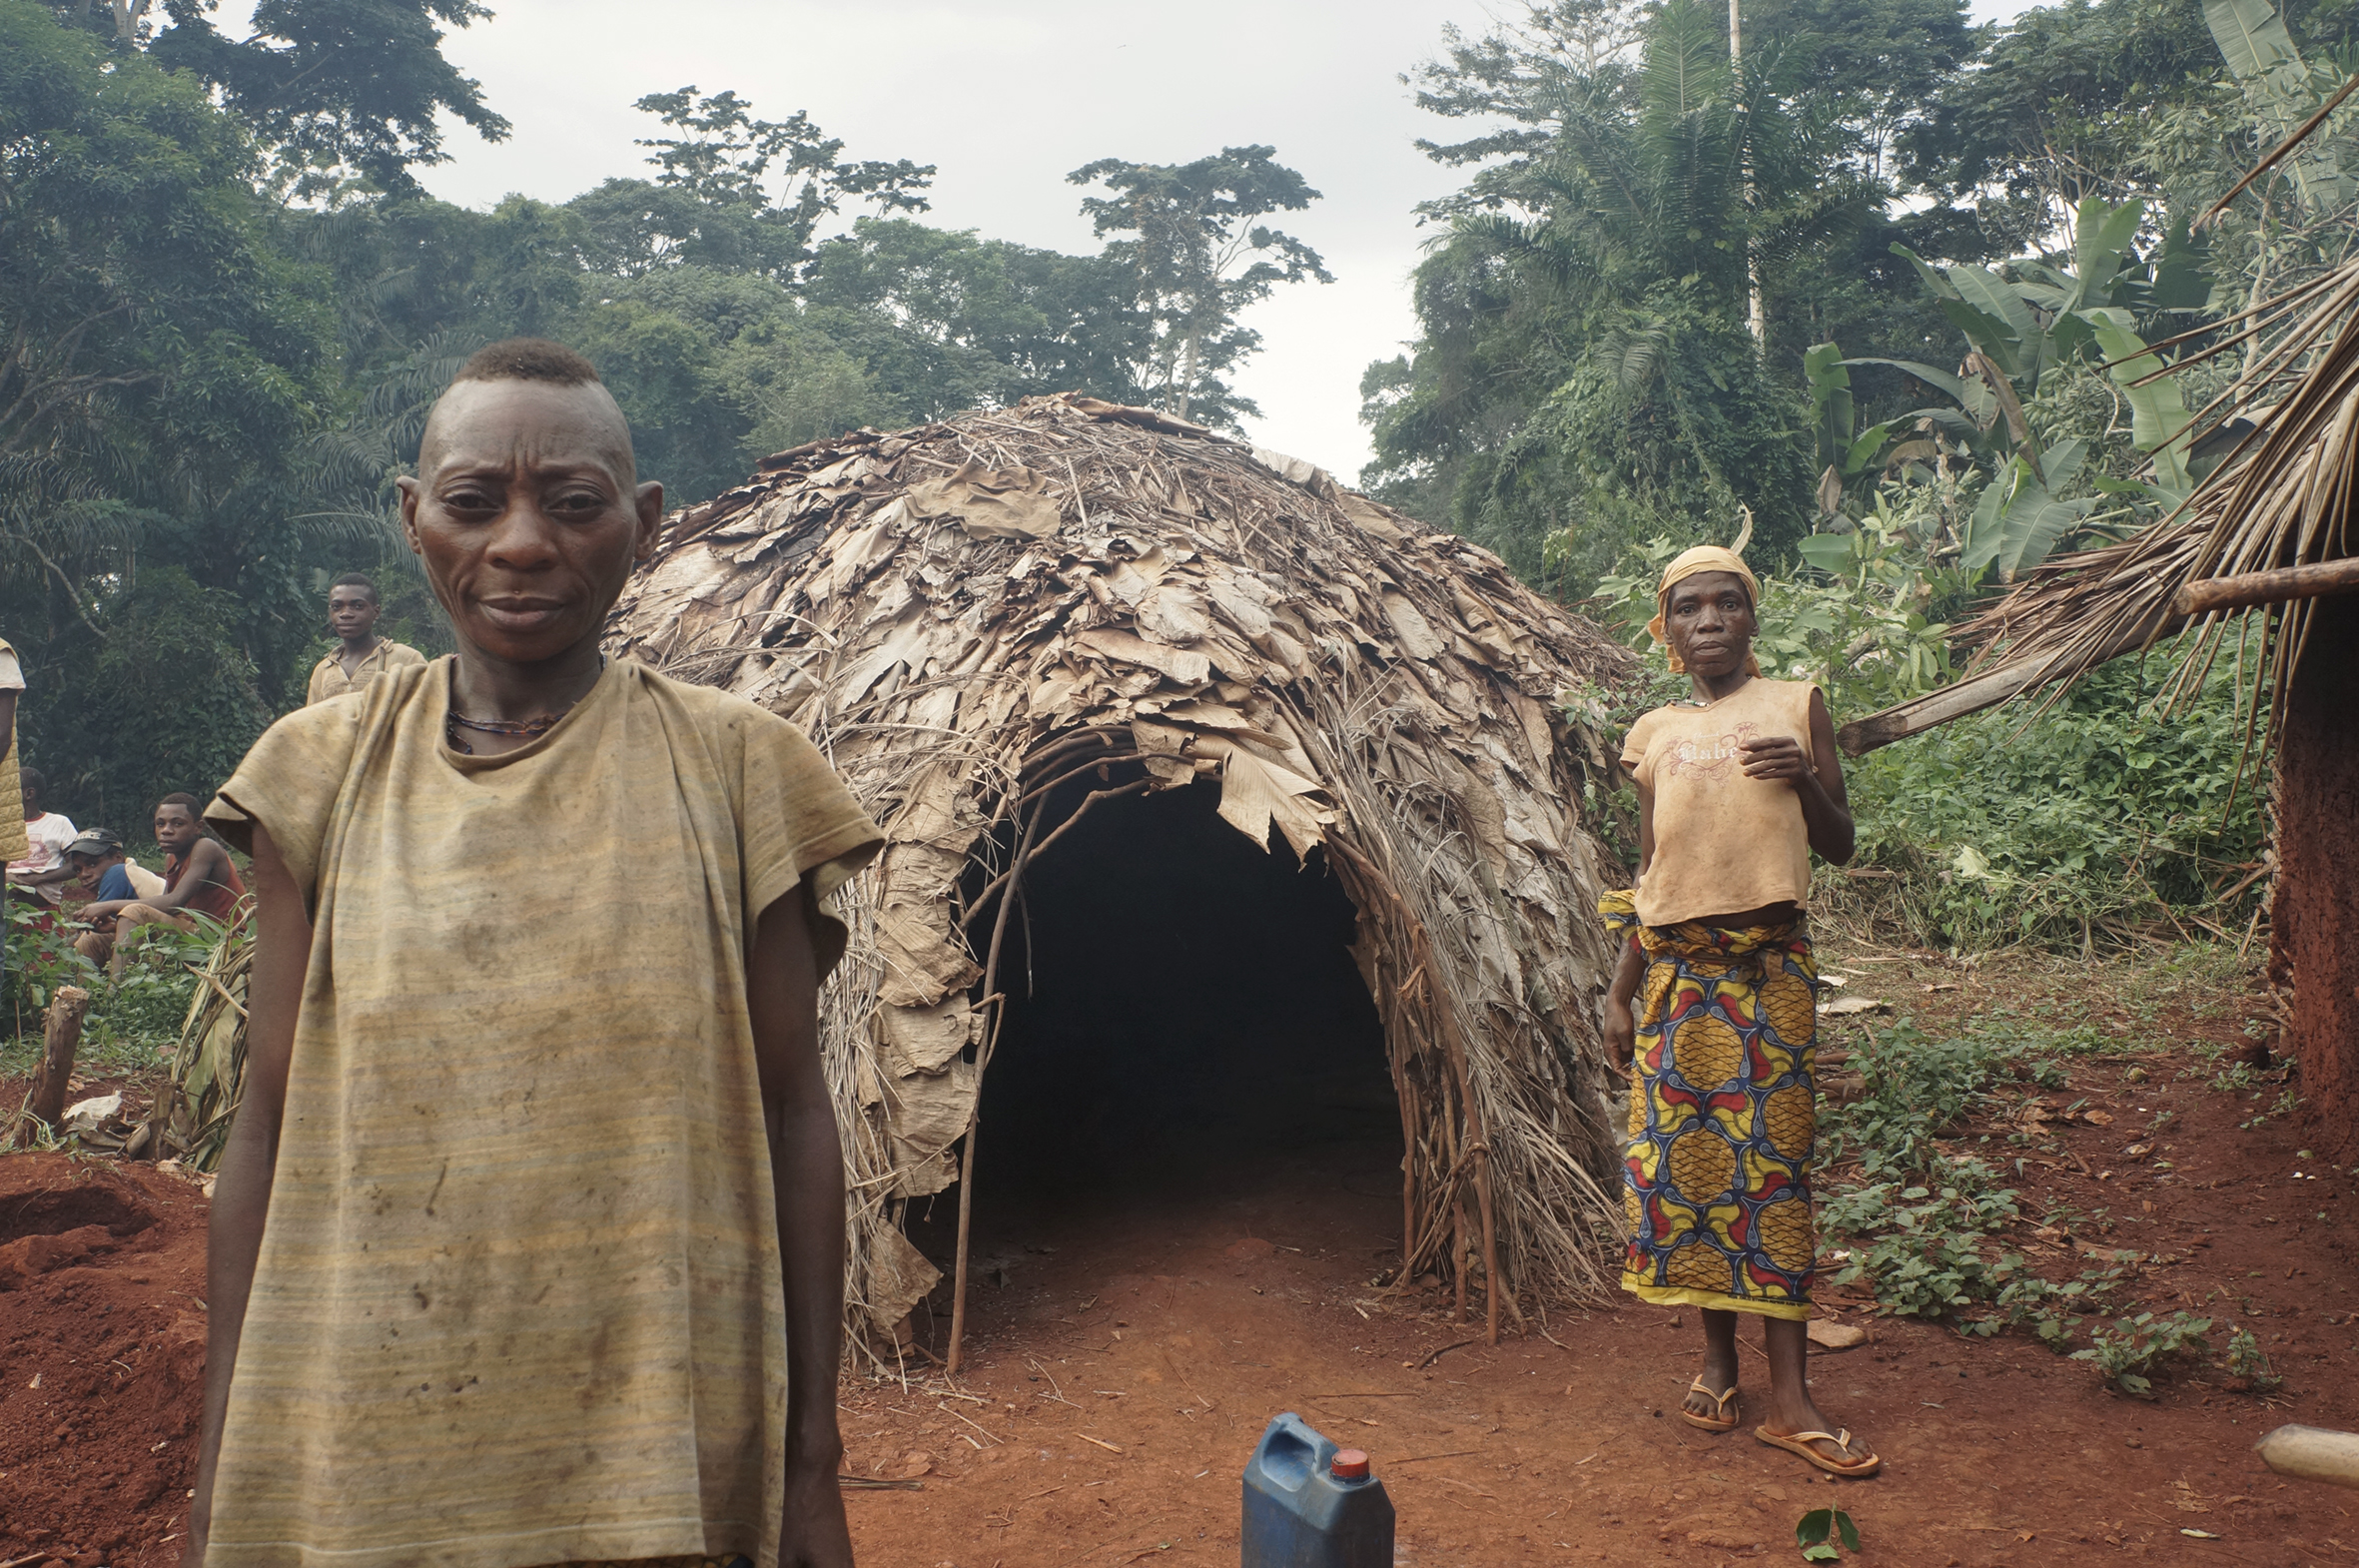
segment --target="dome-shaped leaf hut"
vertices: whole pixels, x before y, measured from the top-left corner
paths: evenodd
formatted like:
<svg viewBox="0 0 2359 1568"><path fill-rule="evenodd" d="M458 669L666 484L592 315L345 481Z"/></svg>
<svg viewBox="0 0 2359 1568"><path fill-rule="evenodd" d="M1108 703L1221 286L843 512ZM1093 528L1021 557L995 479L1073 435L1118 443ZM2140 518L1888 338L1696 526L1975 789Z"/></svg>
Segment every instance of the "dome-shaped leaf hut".
<svg viewBox="0 0 2359 1568"><path fill-rule="evenodd" d="M1601 1059L1595 1013L1611 956L1592 912L1607 861L1580 816L1588 788L1606 781L1598 737L1565 717L1630 666L1626 650L1521 584L1489 553L1342 489L1319 470L1150 411L1066 395L886 434L865 430L774 456L748 484L678 514L613 615L608 647L679 678L736 691L804 728L889 836L887 851L843 893L851 953L822 998L824 1047L842 1122L850 1191L850 1320L872 1346L888 1345L942 1275L904 1235L909 1204L958 1187L957 1286L949 1353L958 1357L978 1143L987 1183L995 1157L977 1102L987 1076L1027 1053L1023 1008L1039 977L1012 956L1029 935L1041 876L1114 878L1148 919L1157 889L1104 856L1113 825L1148 836L1155 802L1197 802L1253 847L1242 859L1349 898L1323 956L1341 966L1399 1106L1401 1280L1428 1274L1484 1290L1490 1319L1598 1291L1616 1227L1614 1079ZM1204 994L1254 982L1176 967L1095 977L1139 1016L1183 1016ZM1155 1073L1149 1053L1110 1029L1092 1047L1124 1072Z"/></svg>

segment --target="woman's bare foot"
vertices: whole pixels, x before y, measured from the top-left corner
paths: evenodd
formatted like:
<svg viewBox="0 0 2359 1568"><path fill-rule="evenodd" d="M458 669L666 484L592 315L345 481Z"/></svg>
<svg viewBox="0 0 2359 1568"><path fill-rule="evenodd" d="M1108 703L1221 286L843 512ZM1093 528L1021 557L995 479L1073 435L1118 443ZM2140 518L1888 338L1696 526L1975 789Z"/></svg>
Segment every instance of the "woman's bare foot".
<svg viewBox="0 0 2359 1568"><path fill-rule="evenodd" d="M1800 1320L1767 1318L1765 1333L1771 1370L1769 1406L1759 1430L1773 1436L1790 1438L1805 1432L1840 1435L1844 1431L1825 1415L1811 1397L1807 1377L1807 1324ZM1844 1471L1872 1472L1880 1462L1871 1447L1855 1433L1847 1446L1836 1437L1817 1438L1805 1445L1832 1465Z"/></svg>
<svg viewBox="0 0 2359 1568"><path fill-rule="evenodd" d="M1735 1330L1737 1313L1706 1309L1703 1313L1706 1344L1706 1359L1697 1380L1703 1387L1691 1387L1682 1404L1682 1412L1720 1429L1733 1425L1737 1410L1733 1395L1739 1380Z"/></svg>

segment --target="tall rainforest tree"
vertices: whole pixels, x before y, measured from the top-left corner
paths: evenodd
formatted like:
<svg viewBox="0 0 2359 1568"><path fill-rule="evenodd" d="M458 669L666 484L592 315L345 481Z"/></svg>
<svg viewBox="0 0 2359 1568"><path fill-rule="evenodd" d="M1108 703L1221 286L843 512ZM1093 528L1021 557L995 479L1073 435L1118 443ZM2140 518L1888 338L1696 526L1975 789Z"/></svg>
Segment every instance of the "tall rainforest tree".
<svg viewBox="0 0 2359 1568"><path fill-rule="evenodd" d="M1755 50L1733 67L1723 11L1695 0L1669 0L1646 20L1635 65L1611 57L1581 70L1551 62L1522 81L1499 70L1502 56L1469 51L1434 85L1459 94L1444 107L1487 100L1469 91L1478 73L1510 83L1525 130L1434 153L1447 160L1510 152L1435 215L1450 225L1416 276L1423 335L1414 358L1373 366L1363 386L1379 457L1371 479L1496 547L1524 572L1591 581L1638 538L1727 539L1750 511L1757 539L1776 551L1809 531L1810 447L1800 381L1772 358L1788 334L1758 343L1748 329L1749 259L1763 274L1772 319L1808 305L1787 280L1819 270L1880 224L1882 188L1860 158L1860 136L1814 88L1817 61L1806 38Z"/></svg>
<svg viewBox="0 0 2359 1568"><path fill-rule="evenodd" d="M358 182L379 192L416 194L412 168L445 162L438 117L447 114L493 142L508 135L509 123L486 106L477 83L461 75L441 54L442 25L463 28L492 14L475 0L257 0L244 38L227 37L212 22L219 0L48 0L61 19L126 51L145 48L157 62L217 88L225 105L275 156L275 179L308 198L334 194Z"/></svg>
<svg viewBox="0 0 2359 1568"><path fill-rule="evenodd" d="M1277 212L1303 210L1320 197L1297 172L1276 163L1273 147L1246 145L1183 165L1146 165L1110 158L1091 163L1067 177L1077 185L1103 184L1116 194L1085 199L1081 207L1101 238L1115 236L1105 255L1131 278L1136 307L1150 325L1143 360L1134 374L1168 411L1224 426L1260 410L1220 379L1260 346L1259 334L1236 323L1239 311L1270 296L1280 283L1333 282L1317 253L1297 239L1251 221Z"/></svg>
<svg viewBox="0 0 2359 1568"><path fill-rule="evenodd" d="M253 187L260 165L252 138L191 79L57 23L49 8L23 0L0 0L0 615L34 676L26 749L58 782L61 799L98 798L139 810L141 793L160 781L126 738L210 725L213 757L244 747L268 715L257 690L258 667L289 652L296 558L319 502L308 457L335 399L334 316L324 275L289 261L273 244L272 204ZM198 704L162 729L152 703ZM104 657L110 678L90 679ZM169 621L171 639L148 635Z"/></svg>

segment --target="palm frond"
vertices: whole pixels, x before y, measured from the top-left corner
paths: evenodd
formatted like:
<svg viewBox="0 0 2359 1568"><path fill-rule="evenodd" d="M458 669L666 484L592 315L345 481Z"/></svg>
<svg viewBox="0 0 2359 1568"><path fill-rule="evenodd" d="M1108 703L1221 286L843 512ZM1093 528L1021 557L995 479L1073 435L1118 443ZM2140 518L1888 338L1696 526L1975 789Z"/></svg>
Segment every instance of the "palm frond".
<svg viewBox="0 0 2359 1568"><path fill-rule="evenodd" d="M1845 746L1857 752L2044 687L2043 708L2098 663L2179 637L2170 700L2183 699L2200 682L2235 621L2241 638L2248 614L2263 617L2267 653L2253 693L2275 735L2315 604L2303 601L2187 616L2175 607L2181 588L2207 579L2350 558L2359 539L2351 514L2359 479L2359 258L2343 264L2324 288L2310 282L2247 313L2265 320L2295 297L2304 302L2281 335L2232 388L2198 416L2199 427L2218 428L2242 413L2259 426L2235 458L2214 471L2170 518L2124 542L2052 558L2022 576L2011 591L1960 630L1980 647L1965 681L1845 727ZM2178 361L2179 372L2229 351L2233 339Z"/></svg>

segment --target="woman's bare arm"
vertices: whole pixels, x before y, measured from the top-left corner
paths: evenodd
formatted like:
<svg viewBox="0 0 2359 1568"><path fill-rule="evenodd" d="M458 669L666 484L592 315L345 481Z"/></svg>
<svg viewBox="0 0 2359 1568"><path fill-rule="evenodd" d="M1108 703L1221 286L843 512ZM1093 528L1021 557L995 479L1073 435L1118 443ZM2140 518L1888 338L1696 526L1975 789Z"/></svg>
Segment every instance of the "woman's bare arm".
<svg viewBox="0 0 2359 1568"><path fill-rule="evenodd" d="M1635 936L1626 942L1610 979L1605 1001L1603 1036L1608 1062L1618 1067L1631 1061L1635 1053L1635 1020L1631 1005L1637 993L1648 963ZM1634 781L1640 804L1638 873L1642 879L1651 862L1654 851L1652 790Z"/></svg>
<svg viewBox="0 0 2359 1568"><path fill-rule="evenodd" d="M838 1127L822 1064L817 1015L818 969L810 933L810 897L806 886L777 899L761 916L747 977L748 1004L768 1140L784 1290L788 1368L787 1453L779 1568L851 1568L853 1557L837 1475L842 1455L837 1403L844 1279L844 1184Z"/></svg>
<svg viewBox="0 0 2359 1568"><path fill-rule="evenodd" d="M272 1190L293 1045L313 933L303 894L265 827L254 828L255 947L248 985L248 1051L242 1103L223 1151L209 1222L208 1281L208 1352L199 1464L183 1568L201 1568L209 1538L213 1485L230 1387Z"/></svg>
<svg viewBox="0 0 2359 1568"><path fill-rule="evenodd" d="M1850 862L1856 847L1856 836L1831 718L1822 694L1813 690L1810 705L1811 751L1807 757L1798 741L1785 735L1745 744L1745 772L1750 778L1785 781L1795 788L1803 809L1811 849L1828 863L1840 866Z"/></svg>
<svg viewBox="0 0 2359 1568"><path fill-rule="evenodd" d="M1633 784L1639 799L1639 856L1636 872L1641 881L1650 867L1656 849L1652 790L1647 786L1634 780Z"/></svg>

